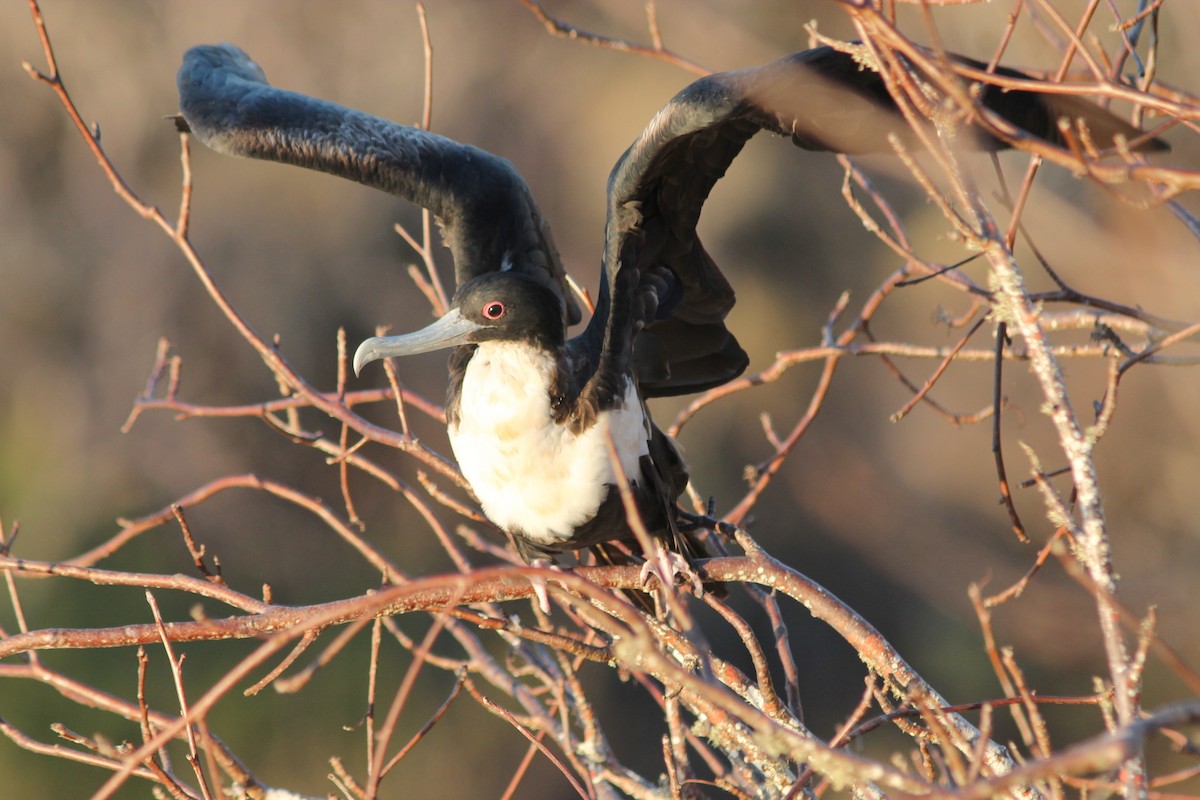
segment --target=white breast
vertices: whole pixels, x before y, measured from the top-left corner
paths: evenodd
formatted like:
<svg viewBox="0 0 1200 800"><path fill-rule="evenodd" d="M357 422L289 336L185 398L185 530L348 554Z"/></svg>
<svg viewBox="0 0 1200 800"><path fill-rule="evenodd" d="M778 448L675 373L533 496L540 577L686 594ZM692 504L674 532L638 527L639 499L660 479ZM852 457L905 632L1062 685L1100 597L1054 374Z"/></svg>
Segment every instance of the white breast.
<svg viewBox="0 0 1200 800"><path fill-rule="evenodd" d="M476 493L488 518L502 528L522 535L535 543L552 544L563 540L595 514L613 480L605 436L612 435L622 467L630 480L639 477L638 458L647 453L648 424L631 381L621 407L600 414L596 424L577 434L554 422L547 388L556 366L547 352L518 342L490 342L479 345L469 362L463 379L459 422L449 430L451 444L462 471Z"/></svg>

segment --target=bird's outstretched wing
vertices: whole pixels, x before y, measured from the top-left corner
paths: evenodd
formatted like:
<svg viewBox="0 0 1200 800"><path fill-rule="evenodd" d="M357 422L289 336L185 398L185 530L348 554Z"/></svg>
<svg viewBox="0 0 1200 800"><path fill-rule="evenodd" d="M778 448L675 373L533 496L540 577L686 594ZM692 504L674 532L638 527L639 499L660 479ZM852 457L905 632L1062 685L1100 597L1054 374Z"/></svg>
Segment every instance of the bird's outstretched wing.
<svg viewBox="0 0 1200 800"><path fill-rule="evenodd" d="M690 393L725 383L744 370L747 358L722 321L734 303L734 292L698 239L696 226L704 201L748 140L762 128L789 137L801 148L857 154L893 152L887 136L894 133L908 146L919 146L917 137L898 111L880 74L862 67L851 55L825 46L788 56L762 66L712 75L690 84L662 108L614 167L608 182L608 211L599 310L575 346L590 353L598 373L616 374L632 365L646 397ZM1005 91L990 85L982 88L978 102L1037 137L1062 145L1059 117L1081 118L1096 146L1109 147L1118 134L1130 140L1142 137L1139 149L1156 150L1166 146L1106 111L1080 98L1027 91ZM969 149L994 150L1008 146L992 136L964 130L960 140ZM597 374L592 386L603 392L604 376ZM955 56L962 63L983 69L983 63ZM1029 77L1001 67L1000 75Z"/></svg>
<svg viewBox="0 0 1200 800"><path fill-rule="evenodd" d="M427 131L398 124L328 102L270 86L261 68L242 49L225 44L195 47L186 52L177 80L181 112L187 128L208 146L218 152L292 164L353 180L398 196L429 209L436 215L455 263L457 284L489 271L510 269L530 275L554 289L563 301L565 320L578 323L581 313L565 283L564 272L547 227L522 177L507 160Z"/></svg>

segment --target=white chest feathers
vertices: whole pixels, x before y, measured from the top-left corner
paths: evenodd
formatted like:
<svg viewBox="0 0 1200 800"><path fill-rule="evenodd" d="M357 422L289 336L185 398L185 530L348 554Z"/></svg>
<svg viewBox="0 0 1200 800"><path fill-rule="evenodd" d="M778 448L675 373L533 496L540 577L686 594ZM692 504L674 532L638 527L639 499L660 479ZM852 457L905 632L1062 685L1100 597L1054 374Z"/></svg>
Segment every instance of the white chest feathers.
<svg viewBox="0 0 1200 800"><path fill-rule="evenodd" d="M614 480L605 438L611 435L625 474L631 480L639 479L639 457L648 453L648 424L631 381L620 407L601 413L594 425L577 433L554 421L547 388L556 366L546 352L518 342L490 342L479 345L469 362L462 383L459 422L449 430L450 441L461 470L475 492L487 517L500 527L540 544L552 544L570 537L573 530L594 516Z"/></svg>

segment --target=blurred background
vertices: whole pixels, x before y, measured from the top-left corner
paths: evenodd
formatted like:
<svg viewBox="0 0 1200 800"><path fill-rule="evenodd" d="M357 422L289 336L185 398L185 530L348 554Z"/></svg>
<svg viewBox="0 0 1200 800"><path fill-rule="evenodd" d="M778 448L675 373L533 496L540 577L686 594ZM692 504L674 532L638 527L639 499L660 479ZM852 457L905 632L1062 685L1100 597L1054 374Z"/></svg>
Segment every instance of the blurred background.
<svg viewBox="0 0 1200 800"><path fill-rule="evenodd" d="M64 560L113 535L117 519L149 514L216 477L253 472L339 503L336 470L253 419L176 421L167 413L148 413L126 434L119 430L145 384L160 336L184 359L180 398L210 404L250 403L277 396L270 373L223 319L171 242L117 199L52 93L26 76L19 63L45 64L25 3L0 4L0 448L0 513L6 528L20 520L17 556ZM876 359L845 360L820 418L757 506L752 532L769 551L828 587L871 621L953 703L999 697L966 590L974 582L996 591L1024 573L1052 530L1032 489L1016 498L1035 543L1017 543L998 498L989 424L955 428L923 405L898 424L888 420L911 396ZM391 2L96 2L44 0L44 11L65 80L86 119L99 124L109 154L138 195L172 214L179 204L179 139L166 117L177 110L174 75L185 48L228 40L248 50L274 83L408 124L421 119L423 56L417 16L411 4ZM551 224L565 264L585 286L596 289L608 169L659 107L694 77L668 64L551 37L517 1L431 0L427 9L434 49L433 130L505 156L523 173ZM303 170L221 157L195 145L192 239L236 309L264 336L278 335L287 358L318 387L334 387L336 330L344 326L351 348L381 323L412 330L430 320L429 308L404 273L414 256L391 226L397 220L418 229L419 213L392 197ZM868 233L840 197L841 170L833 159L763 137L753 141L714 192L700 225L704 242L740 294L730 324L760 370L780 351L817 343L827 313L845 290L854 310L900 261ZM1114 425L1098 450L1122 599L1139 615L1156 605L1160 632L1192 665L1200 665L1200 513L1200 369L1149 367L1126 376ZM1165 208L1136 209L1054 167L1043 167L1023 220L1052 265L1074 288L1181 321L1200 318L1198 243ZM279 603L309 603L347 596L378 584L378 577L316 520L264 495L230 491L189 515L195 535L220 557L228 582L253 595L267 581ZM266 693L222 704L210 718L214 728L265 782L320 795L330 753L360 764L364 704L365 646L342 656L357 667L320 676L300 698ZM657 16L668 47L716 71L760 63L808 46L806 22L837 38L855 35L835 3L788 0L662 0ZM1043 694L1086 694L1105 669L1092 600L1052 563L1020 599L997 612L997 637L1014 648L1032 686ZM741 498L744 468L769 456L759 414L785 432L803 412L819 371L815 363L700 414L682 435L695 485L723 510ZM497 797L527 744L508 727L464 701L399 769L410 796ZM852 650L800 608L788 607L808 724L827 737L862 694L862 669ZM150 621L141 590L99 589L63 581L20 581L29 622L35 629ZM452 568L412 509L360 477L355 487L369 538L415 575ZM967 310L964 297L931 282L897 293L872 327L880 339L944 345L960 337L937 320ZM44 687L0 682L0 716L45 741L52 721L119 741L138 732L67 704ZM1020 364L1006 367L1005 452L1013 481L1029 476L1018 441L1035 446L1048 470L1061 465L1035 386ZM104 781L100 772L29 754L0 738L4 796L85 797ZM864 161L898 209L920 254L949 263L964 256L941 217L884 157ZM1188 4L1165 5L1157 71L1163 81L1196 90L1200 14ZM1014 3L938 9L934 17L948 49L989 59ZM582 29L647 42L643 4L615 0L548 3L549 9ZM46 662L126 697L134 690L135 654L120 651L44 654ZM102 567L143 571L189 571L190 561L174 526L151 532ZM992 366L953 365L932 396L965 415L991 403ZM199 693L252 645L192 645L186 675ZM1025 14L1004 60L1012 66L1053 69L1059 56ZM1071 361L1065 365L1081 418L1103 394L1103 363ZM444 355L406 361L402 377L410 388L440 402L445 386ZM1186 688L1156 661L1149 670L1144 702L1149 708L1188 695ZM440 702L450 678L430 672L409 719L414 730ZM641 697L596 666L596 692L610 693L613 721ZM520 797L569 796L561 777L541 762ZM1070 735L1100 730L1094 709L1048 712ZM1177 129L1164 163L1197 166L1197 140ZM655 762L657 734L629 726L627 747ZM416 418L421 439L448 453L439 425ZM371 453L410 481L415 468L396 452ZM1051 288L1027 250L1020 252L1031 286ZM172 707L168 676L160 670L152 688L164 710ZM393 647L384 677L401 675L409 656ZM919 385L935 365L909 361L901 364ZM1003 156L1010 182L1023 174L1023 156ZM900 27L921 41L919 18L902 13ZM1065 19L1078 19L1083 2L1055 2ZM681 405L661 402L652 409L665 425ZM1113 53L1108 17L1091 26ZM991 166L980 156L970 161L987 186ZM374 418L395 427L393 412L382 407ZM351 386L383 383L379 370ZM986 328L972 344L992 347ZM6 606L0 626L17 627ZM984 265L967 272L986 284ZM1087 342L1087 330L1061 340Z"/></svg>

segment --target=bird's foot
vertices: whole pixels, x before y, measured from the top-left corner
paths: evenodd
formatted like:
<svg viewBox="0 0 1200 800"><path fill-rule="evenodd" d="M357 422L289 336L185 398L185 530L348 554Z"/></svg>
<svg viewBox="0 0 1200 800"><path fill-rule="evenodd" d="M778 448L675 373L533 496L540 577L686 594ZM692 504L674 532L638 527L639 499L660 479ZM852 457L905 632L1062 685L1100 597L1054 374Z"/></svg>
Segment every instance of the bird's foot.
<svg viewBox="0 0 1200 800"><path fill-rule="evenodd" d="M549 614L551 610L549 600L546 581L538 577L532 577L530 580L538 607L544 614ZM534 557L527 559L530 566L549 569L555 571L563 570L549 558L543 557Z"/></svg>
<svg viewBox="0 0 1200 800"><path fill-rule="evenodd" d="M639 574L639 580L643 588L649 592L651 580L656 578L664 588L668 586L687 585L691 587L693 594L698 597L703 596L704 590L699 574L693 569L687 558L679 553L658 547L657 553L647 559L643 565Z"/></svg>
<svg viewBox="0 0 1200 800"><path fill-rule="evenodd" d="M539 578L533 578L531 582L534 594L539 608L543 614L549 614L551 610L545 581Z"/></svg>
<svg viewBox="0 0 1200 800"><path fill-rule="evenodd" d="M680 531L685 533L697 530L706 530L726 536L732 536L737 530L736 526L714 516L714 512L710 510L707 514L693 514L678 507L676 514Z"/></svg>

